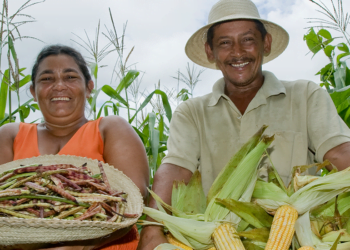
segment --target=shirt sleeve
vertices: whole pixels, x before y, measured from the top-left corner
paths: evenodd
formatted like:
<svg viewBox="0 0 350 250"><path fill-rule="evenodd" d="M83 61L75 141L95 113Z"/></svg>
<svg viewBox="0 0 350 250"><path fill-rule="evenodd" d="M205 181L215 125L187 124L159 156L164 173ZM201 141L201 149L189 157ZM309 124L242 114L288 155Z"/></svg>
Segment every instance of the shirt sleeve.
<svg viewBox="0 0 350 250"><path fill-rule="evenodd" d="M187 169L193 172L196 170L199 165L200 151L200 143L198 133L198 129L194 121L193 116L193 112L189 107L190 103L191 102L187 101L180 104L177 108L173 114L172 119L170 123L170 133L167 144L168 154L163 158L162 163L170 163Z"/></svg>
<svg viewBox="0 0 350 250"><path fill-rule="evenodd" d="M324 155L333 148L343 143L350 141L350 131L348 127L338 114L334 104L331 98L327 92L314 83L310 82L308 85L309 98L308 96L308 122L309 148L315 151L315 158L317 162L323 162Z"/></svg>

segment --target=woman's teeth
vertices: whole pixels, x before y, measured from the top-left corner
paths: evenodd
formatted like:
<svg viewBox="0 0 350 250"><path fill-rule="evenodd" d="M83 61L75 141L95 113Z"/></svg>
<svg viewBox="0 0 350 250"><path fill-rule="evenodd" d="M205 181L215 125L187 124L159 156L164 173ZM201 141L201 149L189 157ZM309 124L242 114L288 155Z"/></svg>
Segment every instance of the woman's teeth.
<svg viewBox="0 0 350 250"><path fill-rule="evenodd" d="M51 101L69 101L69 98L67 97L55 97L57 98L52 98Z"/></svg>

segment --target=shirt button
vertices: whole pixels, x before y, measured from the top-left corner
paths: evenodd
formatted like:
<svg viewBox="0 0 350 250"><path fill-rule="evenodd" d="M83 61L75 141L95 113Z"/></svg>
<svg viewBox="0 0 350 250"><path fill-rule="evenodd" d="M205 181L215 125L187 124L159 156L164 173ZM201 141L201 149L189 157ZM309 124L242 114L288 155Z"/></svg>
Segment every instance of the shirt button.
<svg viewBox="0 0 350 250"><path fill-rule="evenodd" d="M241 116L236 117L239 119L240 119L243 117Z"/></svg>

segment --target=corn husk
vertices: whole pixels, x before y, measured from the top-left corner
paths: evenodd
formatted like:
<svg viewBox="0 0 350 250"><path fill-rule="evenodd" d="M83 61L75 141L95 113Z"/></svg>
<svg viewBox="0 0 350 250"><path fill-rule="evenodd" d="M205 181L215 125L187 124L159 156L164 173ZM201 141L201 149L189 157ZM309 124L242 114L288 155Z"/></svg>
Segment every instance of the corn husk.
<svg viewBox="0 0 350 250"><path fill-rule="evenodd" d="M253 135L240 149L229 161L226 165L220 172L214 181L210 189L209 190L207 197L207 204L209 204L212 199L219 193L224 185L230 177L233 172L249 152L254 148L255 148L259 141L259 140L266 129L268 127L265 125L263 125L256 134Z"/></svg>
<svg viewBox="0 0 350 250"><path fill-rule="evenodd" d="M254 178L257 174L257 167L261 159L262 155L274 139L273 137L266 137L265 135L262 139L254 149L250 151L233 172L220 191L214 198L226 199L228 198L232 199L239 200L244 192L253 181L254 183ZM212 199L209 204L205 212L205 221L220 221L224 219L230 212L230 210L216 203L214 199Z"/></svg>

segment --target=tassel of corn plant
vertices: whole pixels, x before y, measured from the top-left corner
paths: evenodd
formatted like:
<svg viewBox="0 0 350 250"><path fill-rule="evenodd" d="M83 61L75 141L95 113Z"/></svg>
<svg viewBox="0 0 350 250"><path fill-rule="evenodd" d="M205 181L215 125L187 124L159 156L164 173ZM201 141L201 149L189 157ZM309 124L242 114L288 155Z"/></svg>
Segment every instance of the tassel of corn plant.
<svg viewBox="0 0 350 250"><path fill-rule="evenodd" d="M192 250L194 249L190 247L177 240L171 233L167 233L169 234L166 234L166 237L169 243L175 246L181 247L182 249L187 250Z"/></svg>
<svg viewBox="0 0 350 250"><path fill-rule="evenodd" d="M237 233L236 229L231 225L227 223L224 223L217 227L212 235L215 247L219 250L245 250L244 246Z"/></svg>
<svg viewBox="0 0 350 250"><path fill-rule="evenodd" d="M299 250L315 250L315 248L308 246L304 246L298 249Z"/></svg>
<svg viewBox="0 0 350 250"><path fill-rule="evenodd" d="M284 205L278 208L273 220L269 237L265 250L288 250L290 245L295 231L294 226L296 221L298 217L298 213L296 209L288 205Z"/></svg>

